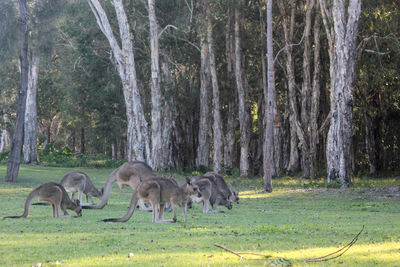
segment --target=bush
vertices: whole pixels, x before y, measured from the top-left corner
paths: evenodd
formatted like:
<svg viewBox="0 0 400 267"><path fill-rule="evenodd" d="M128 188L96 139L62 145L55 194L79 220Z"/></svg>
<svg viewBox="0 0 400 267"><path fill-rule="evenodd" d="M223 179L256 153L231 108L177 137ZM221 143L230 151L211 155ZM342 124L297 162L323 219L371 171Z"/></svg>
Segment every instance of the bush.
<svg viewBox="0 0 400 267"><path fill-rule="evenodd" d="M74 154L72 149L68 147L62 147L59 149L55 148L54 144L47 144L42 150L39 146L39 157L41 165L51 166L68 167L82 167L105 168L114 168L118 167L123 164L126 160L118 160L112 159L103 154L99 154L92 156L85 155L81 154Z"/></svg>

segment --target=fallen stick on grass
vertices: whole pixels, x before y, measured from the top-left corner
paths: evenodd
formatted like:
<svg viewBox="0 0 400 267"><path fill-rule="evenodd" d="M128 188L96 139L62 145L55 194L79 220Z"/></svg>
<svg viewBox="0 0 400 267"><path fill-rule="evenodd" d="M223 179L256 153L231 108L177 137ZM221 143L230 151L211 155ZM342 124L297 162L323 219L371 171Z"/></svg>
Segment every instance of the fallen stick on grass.
<svg viewBox="0 0 400 267"><path fill-rule="evenodd" d="M303 260L301 261L310 262L318 262L331 260L337 258L341 256L353 245L357 242L358 238L363 231L365 227L364 224L363 226L359 233L346 245L340 249L327 255L315 258L311 258ZM230 249L216 243L213 245L233 254L237 256L242 260L242 259L249 260L262 260L267 258L274 259L272 256L251 252L236 252ZM243 254L256 255L264 257L265 258L246 258L242 256ZM339 254L337 253L342 252Z"/></svg>

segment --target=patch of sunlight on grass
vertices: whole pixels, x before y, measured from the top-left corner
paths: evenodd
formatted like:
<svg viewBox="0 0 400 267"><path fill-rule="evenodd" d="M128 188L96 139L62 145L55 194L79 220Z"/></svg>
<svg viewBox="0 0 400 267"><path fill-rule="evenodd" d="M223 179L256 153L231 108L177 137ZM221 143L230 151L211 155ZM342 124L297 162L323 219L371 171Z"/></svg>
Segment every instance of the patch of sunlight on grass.
<svg viewBox="0 0 400 267"><path fill-rule="evenodd" d="M16 248L20 249L26 247L32 247L33 243L31 242L27 242L27 240L34 240L34 246L43 248L48 247L55 245L64 240L68 240L74 239L78 240L83 238L87 238L92 235L88 233L76 233L68 235L68 236L63 233L51 233L46 234L40 233L31 234L33 233L16 234L12 234L6 233L8 234L0 234L0 247L7 247L11 249Z"/></svg>
<svg viewBox="0 0 400 267"><path fill-rule="evenodd" d="M239 197L242 198L254 199L255 198L269 198L284 195L285 195L289 192L287 190L283 190L277 189L279 190L275 190L271 193L268 193L262 190L256 190L242 191L239 193Z"/></svg>
<svg viewBox="0 0 400 267"><path fill-rule="evenodd" d="M13 194L11 195L19 194L27 192L28 193L32 191L32 188L0 188L0 194Z"/></svg>
<svg viewBox="0 0 400 267"><path fill-rule="evenodd" d="M390 263L400 259L400 243L396 242L386 242L382 243L370 243L366 244L354 245L342 256L337 259L346 260L346 262L356 262L371 261L375 261L383 263ZM301 249L293 251L284 251L272 253L274 257L282 257L301 261L305 259L321 257L336 251L340 249L341 245L336 247L324 247Z"/></svg>
<svg viewBox="0 0 400 267"><path fill-rule="evenodd" d="M121 253L110 255L104 255L91 257L77 258L66 260L59 260L62 266L205 266L209 265L230 266L241 263L240 265L244 264L238 260L237 256L231 254L220 252L208 252L202 251L200 252L195 252L189 253L185 252L161 253L152 253L150 254L141 252L137 255L134 251L132 257L128 257L129 253Z"/></svg>

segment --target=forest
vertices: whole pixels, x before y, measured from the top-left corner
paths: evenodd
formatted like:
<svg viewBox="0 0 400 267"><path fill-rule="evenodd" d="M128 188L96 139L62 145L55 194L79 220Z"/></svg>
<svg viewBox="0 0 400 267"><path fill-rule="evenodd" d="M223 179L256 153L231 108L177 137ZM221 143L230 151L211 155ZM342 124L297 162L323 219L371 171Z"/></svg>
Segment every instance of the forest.
<svg viewBox="0 0 400 267"><path fill-rule="evenodd" d="M143 160L156 170L197 170L246 176L265 176L265 191L272 191L271 176L296 175L308 178L322 177L341 186L350 186L354 175L375 177L400 172L400 2L391 0L280 0L164 0L160 1L36 0L0 1L0 112L1 118L0 161L14 160L27 164L35 163L65 166L86 166L90 157L101 159L114 167L126 160Z"/></svg>

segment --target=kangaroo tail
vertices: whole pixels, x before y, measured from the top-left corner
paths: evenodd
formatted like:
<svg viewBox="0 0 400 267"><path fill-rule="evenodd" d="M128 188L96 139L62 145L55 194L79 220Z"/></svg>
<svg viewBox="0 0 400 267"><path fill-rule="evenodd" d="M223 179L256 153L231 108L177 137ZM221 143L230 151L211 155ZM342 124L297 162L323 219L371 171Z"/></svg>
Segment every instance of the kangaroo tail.
<svg viewBox="0 0 400 267"><path fill-rule="evenodd" d="M132 196L130 203L129 209L126 215L120 218L112 218L101 220L104 222L125 222L129 220L133 214L136 207L139 199L137 190L135 190Z"/></svg>
<svg viewBox="0 0 400 267"><path fill-rule="evenodd" d="M24 213L22 215L18 216L9 216L3 217L3 219L8 218L26 218L28 214L29 210L29 207L31 202L33 198L39 194L39 187L35 189L34 189L28 196L25 202Z"/></svg>
<svg viewBox="0 0 400 267"><path fill-rule="evenodd" d="M32 205L37 205L48 206L51 204L47 202L34 202L36 203L32 203Z"/></svg>
<svg viewBox="0 0 400 267"><path fill-rule="evenodd" d="M117 173L119 170L119 168L117 168L110 174L105 184L103 194L101 198L101 203L100 203L96 205L87 205L81 207L84 209L100 209L104 208L107 203L109 197L111 192L112 184L116 181Z"/></svg>

